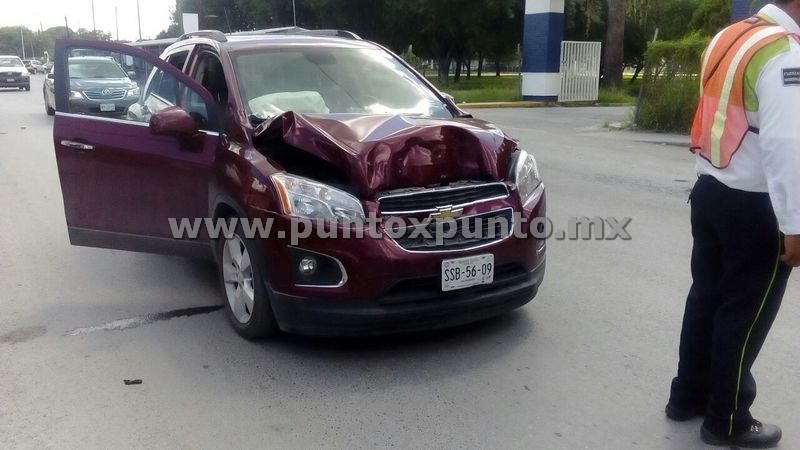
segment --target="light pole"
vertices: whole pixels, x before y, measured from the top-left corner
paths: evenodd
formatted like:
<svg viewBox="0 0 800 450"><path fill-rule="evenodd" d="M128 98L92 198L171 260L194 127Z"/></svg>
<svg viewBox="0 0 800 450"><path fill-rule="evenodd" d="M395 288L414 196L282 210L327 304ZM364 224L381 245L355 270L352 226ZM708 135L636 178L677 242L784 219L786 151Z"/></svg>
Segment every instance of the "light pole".
<svg viewBox="0 0 800 450"><path fill-rule="evenodd" d="M94 39L97 39L96 26L95 19L95 15L94 0L92 0L91 3L92 16L93 28L93 35Z"/></svg>
<svg viewBox="0 0 800 450"><path fill-rule="evenodd" d="M139 38L140 42L142 40L141 23L140 15L139 0L136 1L137 11L137 18L138 26Z"/></svg>
<svg viewBox="0 0 800 450"><path fill-rule="evenodd" d="M22 59L26 59L25 48L24 37L23 28L24 27L20 26L21 48L22 46Z"/></svg>
<svg viewBox="0 0 800 450"><path fill-rule="evenodd" d="M293 19L293 23L296 28L297 25L297 20L296 9L295 0L292 0Z"/></svg>

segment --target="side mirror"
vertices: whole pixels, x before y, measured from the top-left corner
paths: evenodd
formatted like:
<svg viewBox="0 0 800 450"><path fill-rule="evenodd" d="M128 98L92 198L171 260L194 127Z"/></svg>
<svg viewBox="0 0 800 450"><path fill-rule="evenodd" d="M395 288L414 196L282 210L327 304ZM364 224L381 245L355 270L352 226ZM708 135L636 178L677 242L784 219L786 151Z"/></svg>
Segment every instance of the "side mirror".
<svg viewBox="0 0 800 450"><path fill-rule="evenodd" d="M149 127L152 133L156 135L166 135L191 136L198 133L198 128L195 121L188 112L181 108L176 106L172 106L164 109L152 115L149 122Z"/></svg>
<svg viewBox="0 0 800 450"><path fill-rule="evenodd" d="M131 78L129 79L134 80L136 77L136 72L134 71L128 71L127 74L128 78Z"/></svg>
<svg viewBox="0 0 800 450"><path fill-rule="evenodd" d="M46 79L51 79L51 80L55 78L53 73L48 73L46 77L48 78Z"/></svg>

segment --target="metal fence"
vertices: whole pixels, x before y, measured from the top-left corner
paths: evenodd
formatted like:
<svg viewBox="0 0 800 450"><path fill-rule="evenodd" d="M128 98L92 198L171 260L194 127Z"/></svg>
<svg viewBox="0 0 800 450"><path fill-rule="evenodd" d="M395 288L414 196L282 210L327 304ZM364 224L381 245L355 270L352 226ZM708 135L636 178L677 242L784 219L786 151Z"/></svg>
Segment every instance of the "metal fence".
<svg viewBox="0 0 800 450"><path fill-rule="evenodd" d="M598 97L600 74L601 50L601 42L596 42L563 41L561 49L561 89L558 101L564 102L575 101L596 101Z"/></svg>

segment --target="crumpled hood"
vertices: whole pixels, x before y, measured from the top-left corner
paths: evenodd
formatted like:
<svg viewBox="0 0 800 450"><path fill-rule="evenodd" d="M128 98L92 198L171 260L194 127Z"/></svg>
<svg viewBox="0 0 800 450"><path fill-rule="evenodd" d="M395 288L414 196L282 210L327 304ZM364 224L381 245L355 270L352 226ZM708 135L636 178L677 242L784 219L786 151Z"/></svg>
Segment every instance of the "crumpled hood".
<svg viewBox="0 0 800 450"><path fill-rule="evenodd" d="M282 141L300 151L305 151L332 164L346 173L363 196L371 198L378 192L392 189L435 185L462 180L476 180L499 181L506 178L510 155L518 145L492 124L476 119L437 119L419 118L397 115L371 115L349 114L317 115L287 112L260 125L254 133L257 146L274 141Z"/></svg>

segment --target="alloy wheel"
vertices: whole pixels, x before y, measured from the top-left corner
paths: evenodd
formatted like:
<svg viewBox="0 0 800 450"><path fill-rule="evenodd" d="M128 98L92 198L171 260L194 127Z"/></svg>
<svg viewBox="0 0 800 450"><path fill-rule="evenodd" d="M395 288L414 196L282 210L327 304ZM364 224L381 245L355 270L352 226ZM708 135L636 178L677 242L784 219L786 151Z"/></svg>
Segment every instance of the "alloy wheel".
<svg viewBox="0 0 800 450"><path fill-rule="evenodd" d="M253 268L250 255L242 239L235 234L231 239L225 241L222 257L222 264L223 278L226 296L234 316L242 324L248 323L253 313L255 295L254 286Z"/></svg>

